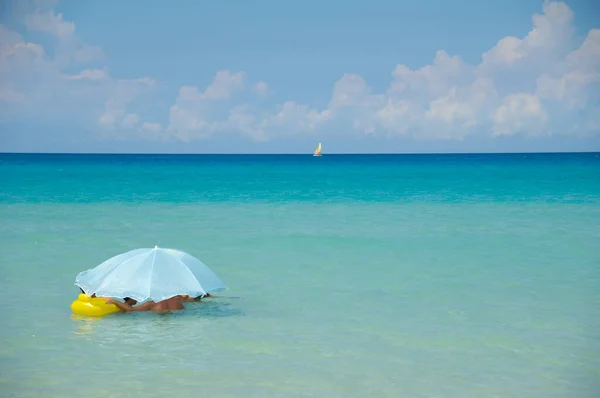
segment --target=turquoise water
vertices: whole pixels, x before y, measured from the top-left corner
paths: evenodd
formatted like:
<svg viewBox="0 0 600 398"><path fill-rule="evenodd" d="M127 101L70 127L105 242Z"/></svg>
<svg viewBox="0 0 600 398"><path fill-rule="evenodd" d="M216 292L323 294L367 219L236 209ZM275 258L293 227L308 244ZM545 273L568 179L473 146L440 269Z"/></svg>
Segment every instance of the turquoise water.
<svg viewBox="0 0 600 398"><path fill-rule="evenodd" d="M600 156L593 154L574 154L350 156L202 156L0 155L0 283L2 327L0 331L0 391L8 397L165 397L169 396L258 397L595 397L600 386ZM96 320L72 316L69 306L79 293L73 284L76 274L128 249L155 245L178 248L201 258L230 287L223 295L243 297L189 304L184 312L173 314L116 314Z"/></svg>

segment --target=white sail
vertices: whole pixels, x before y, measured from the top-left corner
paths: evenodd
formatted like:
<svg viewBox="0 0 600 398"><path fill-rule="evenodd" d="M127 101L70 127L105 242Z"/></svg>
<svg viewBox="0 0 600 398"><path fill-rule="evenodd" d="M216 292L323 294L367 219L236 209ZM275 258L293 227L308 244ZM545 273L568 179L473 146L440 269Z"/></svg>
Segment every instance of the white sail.
<svg viewBox="0 0 600 398"><path fill-rule="evenodd" d="M317 148L313 154L313 156L319 156L323 155L321 153L321 144L320 141Z"/></svg>

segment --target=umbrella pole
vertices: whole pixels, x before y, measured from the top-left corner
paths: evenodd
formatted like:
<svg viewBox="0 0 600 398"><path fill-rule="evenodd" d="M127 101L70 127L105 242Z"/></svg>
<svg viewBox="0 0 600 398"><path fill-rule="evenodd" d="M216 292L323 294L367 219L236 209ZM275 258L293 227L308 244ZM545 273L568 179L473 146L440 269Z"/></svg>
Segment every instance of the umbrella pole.
<svg viewBox="0 0 600 398"><path fill-rule="evenodd" d="M205 298L217 298L234 299L242 299L242 297L232 296L217 296L211 295L208 297Z"/></svg>

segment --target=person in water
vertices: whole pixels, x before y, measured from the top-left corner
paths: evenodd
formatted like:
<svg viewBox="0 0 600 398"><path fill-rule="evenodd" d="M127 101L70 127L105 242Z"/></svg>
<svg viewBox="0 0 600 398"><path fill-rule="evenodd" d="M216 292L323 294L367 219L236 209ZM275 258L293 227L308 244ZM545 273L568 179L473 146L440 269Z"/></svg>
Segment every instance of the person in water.
<svg viewBox="0 0 600 398"><path fill-rule="evenodd" d="M106 303L115 305L120 309L125 312L134 311L162 311L183 310L182 298L176 296L168 299L157 302L151 301L146 302L142 304L135 306L137 303L137 301L133 299L128 297L124 299L125 302L123 303L117 300L109 299Z"/></svg>
<svg viewBox="0 0 600 398"><path fill-rule="evenodd" d="M92 298L96 298L97 297L95 293L94 293L90 296L88 297ZM81 287L80 289L81 293L85 294L87 295ZM99 298L104 298L108 299L108 297L101 297Z"/></svg>
<svg viewBox="0 0 600 398"><path fill-rule="evenodd" d="M181 299L185 302L200 301L204 298L209 297L213 297L208 293L195 297L192 297L188 295L180 295Z"/></svg>
<svg viewBox="0 0 600 398"><path fill-rule="evenodd" d="M84 290L80 287L80 289L81 293L87 295ZM95 293L90 296L88 297L95 298L96 298L96 294Z"/></svg>

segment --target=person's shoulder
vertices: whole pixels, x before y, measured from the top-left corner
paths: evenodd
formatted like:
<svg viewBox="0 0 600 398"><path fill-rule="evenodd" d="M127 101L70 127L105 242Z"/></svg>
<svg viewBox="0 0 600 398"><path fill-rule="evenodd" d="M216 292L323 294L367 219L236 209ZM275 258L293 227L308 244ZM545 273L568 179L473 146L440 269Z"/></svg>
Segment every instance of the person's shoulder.
<svg viewBox="0 0 600 398"><path fill-rule="evenodd" d="M140 309L150 309L152 308L157 304L153 301L148 301L143 303L136 306L136 307Z"/></svg>

